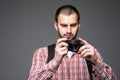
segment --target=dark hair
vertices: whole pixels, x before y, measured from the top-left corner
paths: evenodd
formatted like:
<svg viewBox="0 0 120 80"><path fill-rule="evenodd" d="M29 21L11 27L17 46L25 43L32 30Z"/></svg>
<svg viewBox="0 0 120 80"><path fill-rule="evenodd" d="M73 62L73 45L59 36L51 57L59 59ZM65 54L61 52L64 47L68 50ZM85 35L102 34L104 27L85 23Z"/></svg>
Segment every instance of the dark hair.
<svg viewBox="0 0 120 80"><path fill-rule="evenodd" d="M63 5L65 6L61 6L61 7L57 9L55 16L55 21L58 22L58 17L60 13L62 13L66 15L70 15L74 13L76 13L78 17L78 23L80 19L80 15L78 11L74 6L70 5Z"/></svg>

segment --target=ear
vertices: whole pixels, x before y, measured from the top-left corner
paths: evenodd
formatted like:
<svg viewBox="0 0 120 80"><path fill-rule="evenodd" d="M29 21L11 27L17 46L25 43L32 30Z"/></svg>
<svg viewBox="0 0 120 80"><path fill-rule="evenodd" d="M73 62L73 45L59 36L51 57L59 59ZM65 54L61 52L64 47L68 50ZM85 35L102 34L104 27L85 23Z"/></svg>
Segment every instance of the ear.
<svg viewBox="0 0 120 80"><path fill-rule="evenodd" d="M58 30L58 26L57 22L54 22L54 26L56 30L57 32Z"/></svg>
<svg viewBox="0 0 120 80"><path fill-rule="evenodd" d="M79 22L79 30L81 26L81 25Z"/></svg>

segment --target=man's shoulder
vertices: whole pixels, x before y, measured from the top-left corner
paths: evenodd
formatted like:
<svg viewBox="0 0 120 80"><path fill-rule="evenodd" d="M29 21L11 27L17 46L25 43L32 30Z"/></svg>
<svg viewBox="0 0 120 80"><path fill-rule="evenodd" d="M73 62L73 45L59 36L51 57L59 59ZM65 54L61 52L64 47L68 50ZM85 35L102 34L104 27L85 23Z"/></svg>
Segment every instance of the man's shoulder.
<svg viewBox="0 0 120 80"><path fill-rule="evenodd" d="M48 56L48 51L52 49L50 48L54 49L55 48L55 44L54 43L47 46L43 47L41 47L37 48L34 52L34 55L44 56Z"/></svg>
<svg viewBox="0 0 120 80"><path fill-rule="evenodd" d="M48 46L44 46L46 47L40 47L36 50L47 50Z"/></svg>
<svg viewBox="0 0 120 80"><path fill-rule="evenodd" d="M40 47L34 51L34 54L37 55L44 55L48 53L48 47L47 46L45 47Z"/></svg>

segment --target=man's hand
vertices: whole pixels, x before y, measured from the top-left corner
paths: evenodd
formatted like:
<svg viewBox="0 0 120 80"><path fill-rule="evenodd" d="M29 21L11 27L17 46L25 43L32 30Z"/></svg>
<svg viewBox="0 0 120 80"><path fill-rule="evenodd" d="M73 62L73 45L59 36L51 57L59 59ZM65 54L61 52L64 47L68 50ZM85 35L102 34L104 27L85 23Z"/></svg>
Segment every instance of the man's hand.
<svg viewBox="0 0 120 80"><path fill-rule="evenodd" d="M67 54L68 50L68 44L64 41L68 40L65 38L61 38L57 40L55 50L55 55L53 59L53 65L55 66L59 66L60 62L61 63L64 56L65 55Z"/></svg>
<svg viewBox="0 0 120 80"><path fill-rule="evenodd" d="M95 48L86 41L84 39L80 38L78 39L83 42L84 45L81 47L80 48L78 52L79 53L81 54L81 58L82 57L89 60L94 64L99 64L100 62L100 61L96 53L95 52Z"/></svg>

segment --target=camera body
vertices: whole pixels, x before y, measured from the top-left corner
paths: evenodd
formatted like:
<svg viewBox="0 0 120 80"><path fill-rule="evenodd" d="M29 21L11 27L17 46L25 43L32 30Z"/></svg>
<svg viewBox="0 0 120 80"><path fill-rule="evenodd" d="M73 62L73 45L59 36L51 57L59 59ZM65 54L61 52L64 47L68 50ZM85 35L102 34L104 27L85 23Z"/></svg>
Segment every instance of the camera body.
<svg viewBox="0 0 120 80"><path fill-rule="evenodd" d="M77 52L78 51L80 47L84 45L80 40L68 40L64 41L68 44L68 51Z"/></svg>

